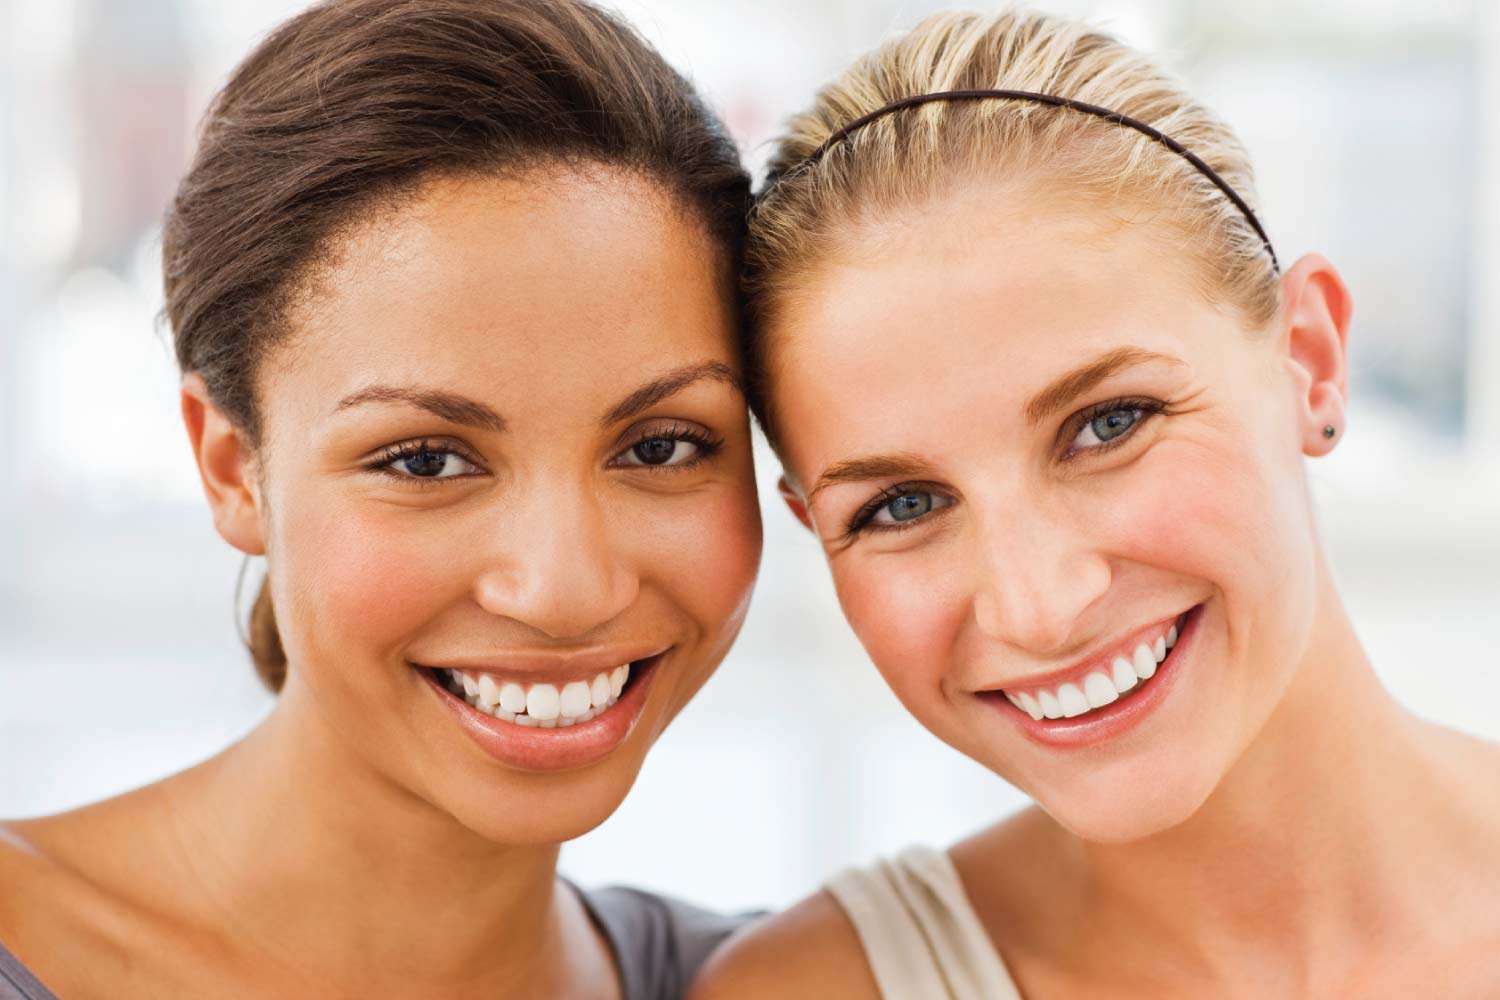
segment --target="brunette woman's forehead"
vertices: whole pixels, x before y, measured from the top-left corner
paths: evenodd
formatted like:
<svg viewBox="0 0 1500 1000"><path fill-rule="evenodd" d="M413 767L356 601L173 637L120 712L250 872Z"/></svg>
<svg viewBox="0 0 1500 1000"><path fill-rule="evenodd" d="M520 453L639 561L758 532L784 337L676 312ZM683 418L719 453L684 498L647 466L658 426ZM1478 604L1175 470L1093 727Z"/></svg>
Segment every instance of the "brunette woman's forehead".
<svg viewBox="0 0 1500 1000"><path fill-rule="evenodd" d="M239 66L208 112L194 164L181 184L163 236L166 295L180 366L203 375L212 397L255 438L254 376L267 349L290 333L284 314L308 282L337 262L329 252L332 239L390 199L445 173L513 171L543 160L609 164L654 176L674 207L694 217L728 261L738 261L750 184L730 138L682 77L620 19L582 0L539 5L519 0L451 0L417 5L398 0L337 0L310 8L281 26Z"/></svg>

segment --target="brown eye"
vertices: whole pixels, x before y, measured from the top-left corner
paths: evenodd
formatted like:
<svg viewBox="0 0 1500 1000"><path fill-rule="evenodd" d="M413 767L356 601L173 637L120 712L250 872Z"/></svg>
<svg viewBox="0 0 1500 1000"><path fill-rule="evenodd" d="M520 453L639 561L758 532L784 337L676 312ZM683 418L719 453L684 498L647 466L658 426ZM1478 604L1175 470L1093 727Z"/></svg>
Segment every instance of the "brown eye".
<svg viewBox="0 0 1500 1000"><path fill-rule="evenodd" d="M653 428L613 459L612 465L640 468L671 469L692 467L718 453L723 443L694 426L676 425L677 426Z"/></svg>
<svg viewBox="0 0 1500 1000"><path fill-rule="evenodd" d="M424 479L442 479L473 474L478 468L451 450L424 448L395 459L385 467L400 476Z"/></svg>
<svg viewBox="0 0 1500 1000"><path fill-rule="evenodd" d="M686 451L689 458L696 449L692 444L670 438L658 437L648 439L637 444L630 451L639 464L654 466L673 464L673 459L679 457L679 452Z"/></svg>

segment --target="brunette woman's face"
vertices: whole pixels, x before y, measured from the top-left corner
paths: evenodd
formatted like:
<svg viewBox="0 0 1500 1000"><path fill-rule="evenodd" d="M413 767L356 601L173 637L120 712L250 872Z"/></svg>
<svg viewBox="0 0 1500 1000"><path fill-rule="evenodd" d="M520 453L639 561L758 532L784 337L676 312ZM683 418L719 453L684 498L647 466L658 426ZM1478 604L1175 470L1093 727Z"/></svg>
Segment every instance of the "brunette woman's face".
<svg viewBox="0 0 1500 1000"><path fill-rule="evenodd" d="M1307 647L1321 575L1301 458L1327 450L1322 425L1341 422L1345 298L1331 266L1310 257L1287 274L1285 318L1251 332L1240 314L1208 304L1185 257L1164 247L1155 225L1086 218L1003 188L976 186L848 240L852 249L824 267L780 311L770 329L773 416L788 474L787 499L822 540L847 617L896 695L933 734L1017 784L1073 832L1098 841L1131 839L1173 825L1196 810L1273 713Z"/></svg>
<svg viewBox="0 0 1500 1000"><path fill-rule="evenodd" d="M350 235L294 312L296 335L260 375L264 427L259 506L277 617L291 665L283 708L309 707L381 774L495 841L541 843L577 837L607 817L626 795L650 746L725 656L746 611L762 543L747 422L736 362L730 278L702 226L652 183L617 171L570 172L557 168L506 179L476 178L435 182Z"/></svg>

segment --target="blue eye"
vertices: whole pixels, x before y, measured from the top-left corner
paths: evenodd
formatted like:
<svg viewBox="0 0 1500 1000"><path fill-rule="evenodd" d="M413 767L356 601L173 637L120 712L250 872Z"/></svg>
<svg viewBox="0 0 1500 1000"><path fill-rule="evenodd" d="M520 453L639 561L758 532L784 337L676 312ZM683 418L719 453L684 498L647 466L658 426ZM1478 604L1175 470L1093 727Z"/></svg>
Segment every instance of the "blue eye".
<svg viewBox="0 0 1500 1000"><path fill-rule="evenodd" d="M865 523L872 525L889 527L914 521L936 510L949 506L952 500L939 494L924 490L907 490L891 497L872 513Z"/></svg>
<svg viewBox="0 0 1500 1000"><path fill-rule="evenodd" d="M1100 446L1124 435L1140 420L1145 411L1140 408L1118 408L1101 413L1090 420L1081 429L1071 445L1074 450L1083 450Z"/></svg>

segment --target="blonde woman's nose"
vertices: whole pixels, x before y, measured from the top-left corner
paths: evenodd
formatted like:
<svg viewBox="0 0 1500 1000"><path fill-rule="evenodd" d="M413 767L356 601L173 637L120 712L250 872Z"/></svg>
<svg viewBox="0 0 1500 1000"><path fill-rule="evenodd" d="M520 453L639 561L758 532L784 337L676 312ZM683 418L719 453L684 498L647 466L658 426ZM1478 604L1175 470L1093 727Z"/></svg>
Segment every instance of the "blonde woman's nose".
<svg viewBox="0 0 1500 1000"><path fill-rule="evenodd" d="M1039 655L1065 650L1076 635L1079 619L1107 592L1113 575L1109 563L1077 530L1039 515L1017 519L1013 506L1001 517L987 518L980 528L978 544L969 549L975 562L973 609L976 626L989 637Z"/></svg>

